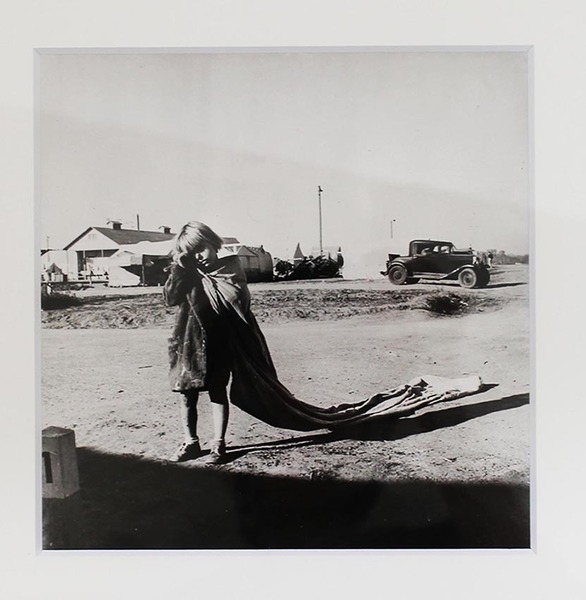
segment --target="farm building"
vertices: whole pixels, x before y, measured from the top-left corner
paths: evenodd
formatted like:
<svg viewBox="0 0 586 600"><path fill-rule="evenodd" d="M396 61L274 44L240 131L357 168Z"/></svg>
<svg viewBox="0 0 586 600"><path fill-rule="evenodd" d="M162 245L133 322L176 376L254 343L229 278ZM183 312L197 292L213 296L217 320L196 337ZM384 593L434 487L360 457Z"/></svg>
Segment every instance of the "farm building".
<svg viewBox="0 0 586 600"><path fill-rule="evenodd" d="M111 227L89 227L64 248L67 253L67 271L70 279L86 279L92 276L106 279L109 267L109 259L118 251L142 242L160 242L172 240L175 236L168 227L161 227L162 231L152 231L123 229L118 221L111 221Z"/></svg>
<svg viewBox="0 0 586 600"><path fill-rule="evenodd" d="M134 229L123 229L118 221L111 221L111 227L89 227L62 250L66 258L59 263L69 281L79 280L108 281L109 285L115 287L142 285L159 285L164 282L166 275L164 268L170 264L175 235L168 227L161 227L162 231L150 231ZM245 246L234 237L226 237L220 255L237 254L250 281L261 281L272 280L272 256L262 247Z"/></svg>

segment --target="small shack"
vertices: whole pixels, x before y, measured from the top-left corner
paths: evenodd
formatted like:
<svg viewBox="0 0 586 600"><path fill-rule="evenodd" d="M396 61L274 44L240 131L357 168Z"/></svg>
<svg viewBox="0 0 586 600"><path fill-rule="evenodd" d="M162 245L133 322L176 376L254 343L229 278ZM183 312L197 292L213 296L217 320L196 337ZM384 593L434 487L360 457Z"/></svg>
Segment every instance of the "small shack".
<svg viewBox="0 0 586 600"><path fill-rule="evenodd" d="M61 268L54 263L52 263L49 267L45 269L44 273L45 277L44 276L45 281L52 282L67 282L67 276Z"/></svg>

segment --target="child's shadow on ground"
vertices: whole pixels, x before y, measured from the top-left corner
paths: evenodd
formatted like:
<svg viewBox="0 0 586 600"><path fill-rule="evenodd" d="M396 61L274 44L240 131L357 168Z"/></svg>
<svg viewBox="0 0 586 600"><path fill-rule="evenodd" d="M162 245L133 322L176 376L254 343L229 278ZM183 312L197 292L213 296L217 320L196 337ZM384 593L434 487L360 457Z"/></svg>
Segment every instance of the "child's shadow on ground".
<svg viewBox="0 0 586 600"><path fill-rule="evenodd" d="M225 462L231 462L251 452L270 450L283 450L329 443L345 439L382 441L383 440L400 440L416 434L424 433L454 426L473 419L497 412L520 407L529 404L529 393L522 393L498 399L431 411L414 417L402 418L382 418L369 424L340 428L335 431L314 434L270 442L231 447L226 456ZM483 391L494 386L484 386Z"/></svg>

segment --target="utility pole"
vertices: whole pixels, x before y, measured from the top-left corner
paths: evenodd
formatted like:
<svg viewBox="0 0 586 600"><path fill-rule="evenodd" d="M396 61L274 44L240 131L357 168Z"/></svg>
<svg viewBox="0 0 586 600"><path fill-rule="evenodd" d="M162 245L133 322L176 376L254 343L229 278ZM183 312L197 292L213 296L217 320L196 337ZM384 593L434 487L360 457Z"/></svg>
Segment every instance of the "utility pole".
<svg viewBox="0 0 586 600"><path fill-rule="evenodd" d="M323 255L322 229L322 212L321 195L323 191L322 187L318 184L318 193L319 215L319 240L320 256Z"/></svg>
<svg viewBox="0 0 586 600"><path fill-rule="evenodd" d="M393 239L393 223L395 223L396 219L392 219L390 222L390 229L391 239Z"/></svg>

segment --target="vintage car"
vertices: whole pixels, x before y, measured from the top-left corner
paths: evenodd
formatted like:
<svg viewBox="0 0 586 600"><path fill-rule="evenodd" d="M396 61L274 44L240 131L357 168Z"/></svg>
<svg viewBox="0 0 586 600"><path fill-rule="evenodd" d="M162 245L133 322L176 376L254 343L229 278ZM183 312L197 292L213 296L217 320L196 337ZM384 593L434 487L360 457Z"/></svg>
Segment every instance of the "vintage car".
<svg viewBox="0 0 586 600"><path fill-rule="evenodd" d="M409 253L407 257L396 254L389 254L386 264L386 270L380 273L387 276L392 284L399 285L415 283L420 279L439 280L457 280L462 287L467 288L485 287L488 283L490 278L489 270L481 255L471 249L464 250L455 248L454 244L450 242L433 240L412 240L409 245Z"/></svg>

